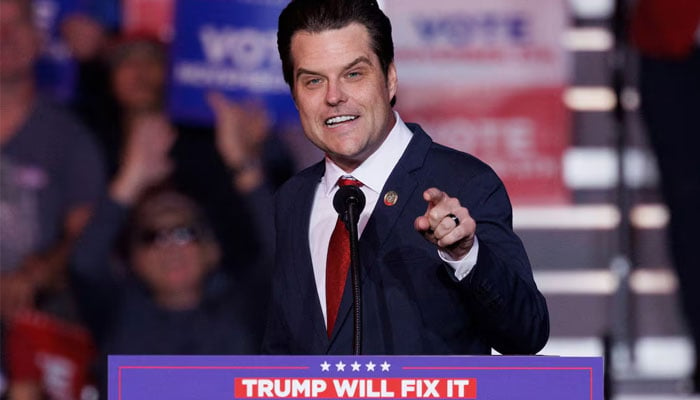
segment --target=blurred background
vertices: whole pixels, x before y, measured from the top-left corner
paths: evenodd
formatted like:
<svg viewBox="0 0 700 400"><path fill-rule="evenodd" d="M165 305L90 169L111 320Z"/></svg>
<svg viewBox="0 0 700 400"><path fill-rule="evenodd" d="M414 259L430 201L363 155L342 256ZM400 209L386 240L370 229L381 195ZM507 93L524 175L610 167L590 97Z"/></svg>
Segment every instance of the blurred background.
<svg viewBox="0 0 700 400"><path fill-rule="evenodd" d="M265 212L272 193L288 176L322 157L304 138L283 78L276 48L276 22L285 0L1 0L2 207L3 357L1 391L11 399L95 398L100 389L97 358L116 350L134 353L141 351L103 332L120 321L92 321L96 309L84 310L85 296L96 295L90 273L97 264L120 285L121 305L107 304L97 310L127 310L132 298L123 277L135 275L137 287L150 287L143 301L172 317L181 307L158 297L161 279L141 272L147 246L217 243L216 256L193 262L200 276L195 286L208 289L211 264L222 265L227 279L262 297L270 259L265 250L270 232L249 233L249 226L266 226ZM491 164L506 184L514 207L513 224L528 250L537 283L549 302L552 336L541 355L606 356L606 399L683 399L700 391L700 376L696 369L700 280L700 263L693 249L698 217L700 167L693 152L699 142L700 4L697 0L441 0L431 1L386 0L378 2L392 20L399 80L397 110L405 121L419 122L436 141L474 154ZM140 226L133 218L156 191L180 195L178 226ZM161 352L246 354L251 348L198 347L195 333ZM259 332L255 321L225 328L208 319L206 329L231 329L255 337ZM45 337L66 337L67 347L86 349L76 355ZM62 129L76 130L82 139L54 137ZM39 210L51 188L51 218ZM200 206L211 225L190 217ZM58 153L81 160L76 167L70 160L56 161ZM44 355L41 362L26 359L31 352ZM153 329L178 330L171 322ZM66 373L66 365L87 373ZM86 381L98 389L81 390Z"/></svg>

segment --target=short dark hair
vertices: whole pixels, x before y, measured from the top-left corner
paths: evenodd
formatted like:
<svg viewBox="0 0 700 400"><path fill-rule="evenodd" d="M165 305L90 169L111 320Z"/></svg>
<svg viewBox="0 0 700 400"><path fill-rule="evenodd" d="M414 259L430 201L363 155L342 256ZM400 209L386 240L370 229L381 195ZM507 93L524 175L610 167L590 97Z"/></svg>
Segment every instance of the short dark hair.
<svg viewBox="0 0 700 400"><path fill-rule="evenodd" d="M280 14L278 24L277 43L283 70L284 78L288 85L293 89L293 62L291 52L291 43L292 37L296 32L305 31L314 33L343 28L353 23L359 23L366 27L370 37L370 46L378 57L383 72L387 77L389 65L394 61L394 51L390 21L374 0L292 0Z"/></svg>

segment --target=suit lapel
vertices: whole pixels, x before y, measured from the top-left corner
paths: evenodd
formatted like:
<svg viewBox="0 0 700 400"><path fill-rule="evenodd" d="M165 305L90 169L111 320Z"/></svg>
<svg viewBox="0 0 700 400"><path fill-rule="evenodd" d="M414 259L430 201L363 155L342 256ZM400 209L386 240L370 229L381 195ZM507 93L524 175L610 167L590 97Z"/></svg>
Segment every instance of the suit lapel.
<svg viewBox="0 0 700 400"><path fill-rule="evenodd" d="M299 318L310 318L313 335L312 341L316 343L328 343L328 337L320 303L317 293L309 244L309 230L310 216L313 205L314 197L317 186L326 169L324 163L320 162L307 171L300 186L295 206L301 212L293 212L294 219L291 227L296 228L289 232L293 237L294 243L294 255L291 259L296 265L291 269L296 272L297 285L302 290L301 297L315 304L307 304L299 309L316 310L312 315L300 315Z"/></svg>
<svg viewBox="0 0 700 400"><path fill-rule="evenodd" d="M409 199L423 194L416 193L418 182L413 173L422 166L432 141L429 137L417 124L407 124L414 134L411 141L397 164L394 168L381 192L377 203L360 240L359 247L360 256L361 278L364 282L368 274L377 262L382 246L386 243L404 211ZM351 275L349 273L346 283L332 340L345 324L352 324L351 312L353 300L352 295ZM384 199L389 191L394 191L399 197L394 205L385 204ZM411 224L406 229L413 229L412 221L419 215L402 217L403 221L410 220Z"/></svg>

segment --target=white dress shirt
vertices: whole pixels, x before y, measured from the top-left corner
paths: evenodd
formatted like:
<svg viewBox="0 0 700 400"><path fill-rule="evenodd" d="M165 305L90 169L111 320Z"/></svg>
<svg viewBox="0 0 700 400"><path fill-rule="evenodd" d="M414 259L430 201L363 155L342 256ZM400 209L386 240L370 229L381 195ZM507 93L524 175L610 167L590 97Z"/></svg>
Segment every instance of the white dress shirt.
<svg viewBox="0 0 700 400"><path fill-rule="evenodd" d="M338 215L332 204L334 196L338 189L337 181L340 177L348 174L335 164L330 158L325 157L325 173L316 189L310 220L309 233L310 249L317 290L325 321L327 316L326 307L326 297L325 288L327 255L330 238L337 221ZM361 189L366 197L366 204L360 216L358 224L358 235L361 235L379 199L382 190L391 173L406 149L413 135L410 130L395 111L396 123L381 146L350 174L362 183ZM443 260L455 269L455 277L460 280L468 274L476 263L478 251L478 243L475 237L474 245L466 257L461 260L453 260L445 253L438 251Z"/></svg>

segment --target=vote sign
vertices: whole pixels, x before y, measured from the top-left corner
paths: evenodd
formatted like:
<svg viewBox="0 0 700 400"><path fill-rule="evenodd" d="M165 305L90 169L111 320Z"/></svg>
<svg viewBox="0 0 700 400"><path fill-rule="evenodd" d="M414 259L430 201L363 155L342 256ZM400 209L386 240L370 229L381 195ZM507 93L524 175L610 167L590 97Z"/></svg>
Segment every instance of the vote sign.
<svg viewBox="0 0 700 400"><path fill-rule="evenodd" d="M244 100L251 99L263 101L276 121L296 118L296 111L293 105L288 87L284 81L276 45L277 18L287 1L281 0L182 0L177 2L175 13L175 31L171 53L172 58L170 85L169 110L175 120L208 124L213 120L213 113L206 101L206 94L210 91L224 92L229 98Z"/></svg>

